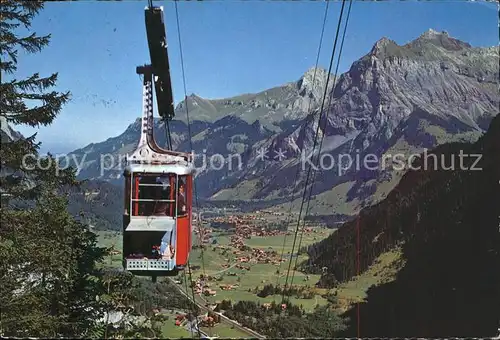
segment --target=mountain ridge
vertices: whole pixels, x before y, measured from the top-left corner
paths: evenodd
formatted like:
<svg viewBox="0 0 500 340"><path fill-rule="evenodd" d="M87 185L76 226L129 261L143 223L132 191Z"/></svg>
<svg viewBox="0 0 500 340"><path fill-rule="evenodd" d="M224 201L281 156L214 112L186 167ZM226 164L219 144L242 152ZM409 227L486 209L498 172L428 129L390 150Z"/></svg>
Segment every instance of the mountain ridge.
<svg viewBox="0 0 500 340"><path fill-rule="evenodd" d="M320 124L320 134L325 136L321 156L336 159L341 155L348 155L354 159L372 153L378 157L398 151L407 154L451 141L473 141L483 134L492 118L497 115L500 98L498 94L498 51L493 47L479 48L453 38L447 34L429 30L407 44L399 45L387 38L379 39L366 55L353 62L349 70L339 76L335 85L331 75L328 89L332 90L333 98ZM327 72L319 67L314 85L312 81L315 68L309 68L299 79L261 92L214 100L204 99L194 94L176 106L176 117L183 118L186 102L190 113L193 147L196 154L210 156L220 153L226 159L223 169L201 169L197 175L199 199L217 201L256 201L282 202L273 205L279 210L288 209L290 198L299 197L305 182L305 172L300 159L301 153L308 153L313 145L322 94L326 85ZM372 170L351 168L342 173L337 168L330 170L318 170L313 195L310 214L332 214L354 215L364 206L373 204L383 198L398 182L405 170L397 171L392 168ZM80 169L80 178L105 180L121 185L120 157L132 151L138 145L140 120L135 120L121 135L110 138L103 142L90 144L69 154L79 160L85 159ZM190 151L186 122L181 119L173 119L171 126L174 148L183 151ZM159 145L165 145L165 140L162 122L155 120L155 130ZM114 166L104 171L100 163L103 154L114 158ZM241 160L241 167L227 169L229 157L237 155ZM286 152L286 159L279 161L274 158L279 150ZM297 210L301 202L299 198L292 201L292 208ZM269 158L261 161L258 154L264 150Z"/></svg>

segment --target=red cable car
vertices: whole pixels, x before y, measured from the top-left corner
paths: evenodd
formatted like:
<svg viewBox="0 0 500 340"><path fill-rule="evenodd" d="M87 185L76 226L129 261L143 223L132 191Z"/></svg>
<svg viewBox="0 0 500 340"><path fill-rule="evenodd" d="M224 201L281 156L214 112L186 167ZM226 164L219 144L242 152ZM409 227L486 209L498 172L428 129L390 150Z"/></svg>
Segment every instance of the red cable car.
<svg viewBox="0 0 500 340"><path fill-rule="evenodd" d="M143 108L141 137L137 148L127 160L127 164L124 172L125 180L125 192L123 234L123 263L124 269L138 276L151 276L155 282L157 276L174 276L187 265L190 251L192 246L192 202L193 178L195 171L192 154L162 149L156 143L153 136L152 73L150 67L144 66L137 69L138 73L144 73Z"/></svg>
<svg viewBox="0 0 500 340"><path fill-rule="evenodd" d="M191 166L177 163L167 164L149 164L131 164L127 166L124 174L126 182L125 189L125 209L123 243L124 269L136 275L143 276L174 276L187 265L192 242L192 192L193 170Z"/></svg>
<svg viewBox="0 0 500 340"><path fill-rule="evenodd" d="M123 226L123 265L124 269L138 276L151 276L155 282L157 276L174 276L187 265L192 243L192 196L194 167L192 154L163 149L156 144L153 134L153 77L159 114L165 119L168 147L171 148L168 121L174 116L166 39L163 17L163 8L152 7L151 1L150 6L146 8L146 26L152 64L137 67L136 73L143 75L143 107L141 137L137 148L128 159L124 173L125 179L125 196Z"/></svg>

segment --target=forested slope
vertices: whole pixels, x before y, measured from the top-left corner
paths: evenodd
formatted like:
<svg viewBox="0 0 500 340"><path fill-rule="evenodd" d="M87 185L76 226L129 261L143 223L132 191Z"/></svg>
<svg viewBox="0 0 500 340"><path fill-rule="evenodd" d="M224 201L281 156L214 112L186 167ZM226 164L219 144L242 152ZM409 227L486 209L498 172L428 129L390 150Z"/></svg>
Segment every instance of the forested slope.
<svg viewBox="0 0 500 340"><path fill-rule="evenodd" d="M499 228L500 196L500 117L496 116L487 133L475 144L449 144L438 147L433 153L444 156L446 166L450 165L454 155L455 170L444 170L441 165L434 171L433 162L429 162L427 170L409 171L385 201L375 206L363 210L359 218L359 229L360 271L364 270L377 255L390 248L398 241L403 241L403 257L406 263L397 276L395 281L371 288L368 292L367 303L360 304L359 317L356 305L345 314L351 319L349 330L343 336L425 337L440 336L495 336L500 323L500 232ZM335 235L310 248L311 264L317 267L325 266L341 280L348 279L357 273L357 261L355 252L358 247L356 221L345 224ZM466 155L482 155L480 161L472 168L477 156L464 156L463 167L469 170L460 170L460 151ZM439 164L442 158L438 156Z"/></svg>
<svg viewBox="0 0 500 340"><path fill-rule="evenodd" d="M118 231L122 229L122 215L124 208L124 204L123 189L108 182L99 180L84 180L79 188L69 188L69 201L68 210L72 215L76 216L85 223L92 225L95 230L114 230Z"/></svg>
<svg viewBox="0 0 500 340"><path fill-rule="evenodd" d="M484 155L476 165L477 156L463 156L463 167L471 170L461 172L459 154L462 149L464 154L478 154L487 140L492 147L498 148L500 137L498 118L494 119L487 134L474 144L458 143L445 144L427 152L427 166L422 159L424 155L414 162L413 166L422 170L409 170L385 200L371 207L362 210L358 218L346 223L335 233L326 239L309 247L308 251L310 258L304 267L307 271L320 272L324 266L339 281L346 281L358 273L358 264L356 256L358 246L360 251L359 262L359 270L364 271L378 255L394 247L395 244L411 239L417 234L425 231L429 221L440 221L444 214L457 210L464 204L464 198L455 203L456 198L463 197L452 190L462 190L454 187L450 189L452 181L462 181L467 178L485 177L485 171L475 171L471 169L484 167L486 161L498 156L493 153ZM494 188L494 176L489 178L489 186ZM455 170L446 170L453 162Z"/></svg>

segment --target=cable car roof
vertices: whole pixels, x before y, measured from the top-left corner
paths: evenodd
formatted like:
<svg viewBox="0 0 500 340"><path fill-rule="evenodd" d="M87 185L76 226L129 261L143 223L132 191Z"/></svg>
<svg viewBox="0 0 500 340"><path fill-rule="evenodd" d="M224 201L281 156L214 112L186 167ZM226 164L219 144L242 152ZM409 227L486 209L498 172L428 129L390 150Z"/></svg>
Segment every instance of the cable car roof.
<svg viewBox="0 0 500 340"><path fill-rule="evenodd" d="M180 163L166 164L144 164L131 164L125 167L125 173L149 173L154 174L169 173L173 173L179 175L194 175L196 170L192 164L188 165L178 164Z"/></svg>

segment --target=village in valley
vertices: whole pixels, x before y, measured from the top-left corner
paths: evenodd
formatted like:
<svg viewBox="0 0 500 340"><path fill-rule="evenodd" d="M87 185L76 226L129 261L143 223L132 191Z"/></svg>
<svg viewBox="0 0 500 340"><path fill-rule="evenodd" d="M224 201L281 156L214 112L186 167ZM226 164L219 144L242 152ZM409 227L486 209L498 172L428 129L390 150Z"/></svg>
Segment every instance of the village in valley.
<svg viewBox="0 0 500 340"><path fill-rule="evenodd" d="M301 224L294 249L292 253L298 218L284 213L269 211L257 211L253 213L242 213L238 211L230 211L211 215L205 213L200 221L194 215L193 228L194 233L193 248L190 255L190 273L188 267L176 277L171 278L181 291L188 294L193 290L198 304L207 307L195 320L189 312L178 311L170 315L166 325L169 333L174 333L187 337L197 324L204 333L213 336L245 337L241 330L221 321L220 305L224 301L253 301L258 303L264 308L270 308L271 304L281 305L283 309L287 308L286 304L281 304L281 294L262 294L264 286L284 287L288 269L291 260L290 278L287 287L295 286L294 292L287 300L307 311L313 311L316 306L328 303L325 296L329 291L315 286L321 275L309 275L293 269L307 258L307 247L327 237L336 230L319 223L308 222ZM114 240L116 245L112 262L117 265L121 257L120 241ZM192 287L189 287L189 273L192 277Z"/></svg>
<svg viewBox="0 0 500 340"><path fill-rule="evenodd" d="M333 231L320 225L307 225L303 228L302 251L298 251L299 239L296 243L295 252L291 253L294 235L295 221L290 223L291 218L282 213L259 211L252 214L232 214L204 219L202 228L195 228L195 239L194 248L190 259L194 277L196 277L195 292L200 295L233 298L235 292L242 293L246 297L250 294L255 295L253 292L256 287L270 283L277 284L276 279L286 275L286 268L291 257L299 256L297 264L307 257L304 250L307 246L328 236ZM300 277L302 282L309 281L310 277L297 272L294 277ZM205 273L203 269L202 249L204 259ZM198 226L196 220L193 226Z"/></svg>

